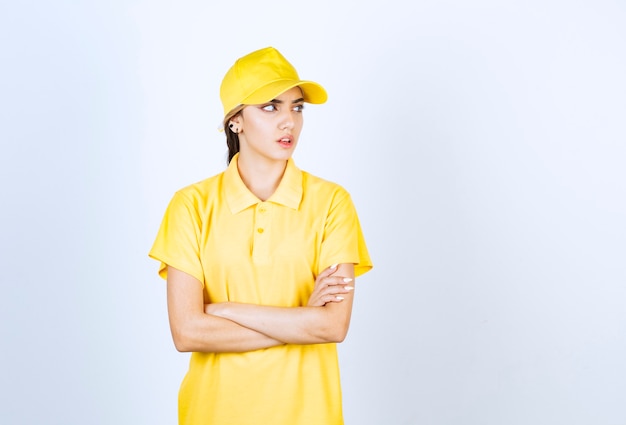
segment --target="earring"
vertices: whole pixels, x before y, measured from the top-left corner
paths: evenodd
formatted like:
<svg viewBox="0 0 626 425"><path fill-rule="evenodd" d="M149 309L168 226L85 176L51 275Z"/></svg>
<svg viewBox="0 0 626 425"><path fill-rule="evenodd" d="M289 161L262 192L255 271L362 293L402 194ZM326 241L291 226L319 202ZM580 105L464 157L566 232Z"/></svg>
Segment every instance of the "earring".
<svg viewBox="0 0 626 425"><path fill-rule="evenodd" d="M239 132L239 130L238 129L234 127L234 123L230 123L229 126L230 129L233 133L238 134Z"/></svg>

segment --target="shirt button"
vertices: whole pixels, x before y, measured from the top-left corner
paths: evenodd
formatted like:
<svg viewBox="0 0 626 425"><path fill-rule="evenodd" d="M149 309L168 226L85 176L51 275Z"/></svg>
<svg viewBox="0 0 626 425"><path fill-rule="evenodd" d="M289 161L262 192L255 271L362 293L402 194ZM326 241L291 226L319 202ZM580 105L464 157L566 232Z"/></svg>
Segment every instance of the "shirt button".
<svg viewBox="0 0 626 425"><path fill-rule="evenodd" d="M266 209L262 207L260 209L259 207L259 212L262 213L266 212Z"/></svg>
<svg viewBox="0 0 626 425"><path fill-rule="evenodd" d="M259 228L258 227L257 232L261 234L262 232L263 234L264 230L263 228Z"/></svg>

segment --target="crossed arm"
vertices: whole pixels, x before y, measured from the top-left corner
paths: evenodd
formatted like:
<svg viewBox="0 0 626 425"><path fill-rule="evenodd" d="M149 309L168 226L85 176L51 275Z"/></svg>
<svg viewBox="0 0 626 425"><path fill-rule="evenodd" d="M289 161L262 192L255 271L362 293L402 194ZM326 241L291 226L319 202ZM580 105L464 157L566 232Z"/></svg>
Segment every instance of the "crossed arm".
<svg viewBox="0 0 626 425"><path fill-rule="evenodd" d="M343 341L348 331L353 301L354 264L341 264L325 270L317 276L314 289L306 307L278 307L228 302L224 303L204 304L201 283L194 276L168 266L167 295L169 320L175 347L182 352L245 352L285 344L311 344Z"/></svg>

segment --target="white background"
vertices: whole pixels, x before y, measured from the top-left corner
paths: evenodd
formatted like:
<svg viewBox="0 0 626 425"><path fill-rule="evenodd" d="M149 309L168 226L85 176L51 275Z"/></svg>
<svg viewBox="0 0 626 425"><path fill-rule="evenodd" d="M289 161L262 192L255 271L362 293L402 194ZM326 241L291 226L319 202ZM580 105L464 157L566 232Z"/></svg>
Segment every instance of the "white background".
<svg viewBox="0 0 626 425"><path fill-rule="evenodd" d="M176 420L176 396L189 356L175 351L168 331L163 282L156 276L157 263L146 257L168 201L176 189L221 171L225 167L226 143L217 129L222 115L218 92L222 76L238 56L268 45L278 48L306 78L321 82L330 93L327 105L306 107L306 126L294 159L301 168L344 185L353 195L376 268L359 280L350 337L340 346L346 425L426 424L431 425L626 424L626 4L622 1L320 1L316 2L84 1L5 1L0 7L0 228L1 245L0 342L0 424L173 424Z"/></svg>

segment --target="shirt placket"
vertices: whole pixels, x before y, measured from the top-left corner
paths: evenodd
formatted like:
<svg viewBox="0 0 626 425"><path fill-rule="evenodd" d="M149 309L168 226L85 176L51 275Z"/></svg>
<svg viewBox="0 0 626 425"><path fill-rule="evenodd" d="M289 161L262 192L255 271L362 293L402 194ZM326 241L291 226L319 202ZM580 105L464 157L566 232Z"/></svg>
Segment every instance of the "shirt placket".
<svg viewBox="0 0 626 425"><path fill-rule="evenodd" d="M255 209L255 219L253 249L252 255L254 264L264 264L269 262L270 258L270 237L271 231L270 227L271 221L271 204L264 202L260 202Z"/></svg>

